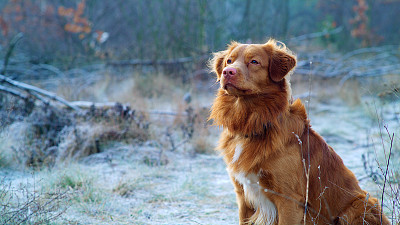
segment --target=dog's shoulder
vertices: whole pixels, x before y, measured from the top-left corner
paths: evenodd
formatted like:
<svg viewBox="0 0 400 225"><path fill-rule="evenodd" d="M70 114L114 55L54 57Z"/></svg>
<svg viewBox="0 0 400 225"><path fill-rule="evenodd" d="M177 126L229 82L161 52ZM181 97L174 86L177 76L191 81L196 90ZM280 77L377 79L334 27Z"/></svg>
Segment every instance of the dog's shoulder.
<svg viewBox="0 0 400 225"><path fill-rule="evenodd" d="M289 108L289 112L291 116L295 116L304 121L307 121L307 112L305 106L300 99L296 99L290 106Z"/></svg>

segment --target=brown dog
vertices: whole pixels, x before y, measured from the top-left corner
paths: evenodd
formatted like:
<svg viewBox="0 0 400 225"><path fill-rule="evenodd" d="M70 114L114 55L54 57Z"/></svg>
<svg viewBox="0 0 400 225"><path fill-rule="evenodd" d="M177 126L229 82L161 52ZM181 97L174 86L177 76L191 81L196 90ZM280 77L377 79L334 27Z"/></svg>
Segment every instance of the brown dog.
<svg viewBox="0 0 400 225"><path fill-rule="evenodd" d="M298 100L291 104L291 91L288 77L296 64L296 58L286 47L277 45L273 39L264 44L241 44L234 42L229 45L227 50L215 53L211 65L220 83L220 88L211 110L210 118L215 124L224 127L218 148L223 154L227 169L235 187L239 209L240 224L277 224L281 225L304 224L304 218L307 224L382 224L389 224L388 220L381 212L381 208L377 200L361 189L355 176L343 163L341 159L335 152L310 126L304 105Z"/></svg>

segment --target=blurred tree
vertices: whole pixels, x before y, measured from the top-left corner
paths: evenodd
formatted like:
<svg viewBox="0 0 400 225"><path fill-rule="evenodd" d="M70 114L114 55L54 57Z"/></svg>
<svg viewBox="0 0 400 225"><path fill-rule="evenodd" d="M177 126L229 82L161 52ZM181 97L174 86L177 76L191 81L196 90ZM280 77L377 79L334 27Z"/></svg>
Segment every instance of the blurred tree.
<svg viewBox="0 0 400 225"><path fill-rule="evenodd" d="M370 26L369 21L370 21L369 17L367 13L369 9L369 5L366 0L357 0L357 5L353 5L353 10L355 14L355 17L349 20L349 22L353 27L354 28L350 31L352 36L361 40L361 47L365 47L377 44L382 39L381 35L380 37L375 34L374 33L370 28Z"/></svg>
<svg viewBox="0 0 400 225"><path fill-rule="evenodd" d="M400 0L319 0L318 7L321 11L320 17L320 21L326 21L332 19L336 26L340 26L344 27L344 32L341 33L335 41L340 50L341 49L347 50L362 47L375 46L381 44L398 44L400 37L400 30L395 28L400 22L400 18L397 16L400 11Z"/></svg>
<svg viewBox="0 0 400 225"><path fill-rule="evenodd" d="M400 15L399 17L400 9L400 0L367 0L370 9L368 17L369 17L369 26L372 32L377 35L378 39L376 44L399 44L400 40L400 29L397 27L400 23Z"/></svg>
<svg viewBox="0 0 400 225"><path fill-rule="evenodd" d="M66 68L95 60L112 59L147 59L152 60L204 55L211 51L224 49L227 43L234 39L243 42L264 42L270 37L282 40L288 40L292 37L320 31L343 27L342 33L324 37L322 44L329 45L333 44L343 50L380 44L394 44L399 42L400 32L397 27L400 22L400 0L243 0L229 0L225 1L215 0L176 0L172 1L158 0L147 1L141 0L121 0L107 1L85 0L40 0L9 0L0 2L0 46L7 46L12 37L20 32L24 32L24 38L18 50L26 55L29 61L35 63L51 63Z"/></svg>

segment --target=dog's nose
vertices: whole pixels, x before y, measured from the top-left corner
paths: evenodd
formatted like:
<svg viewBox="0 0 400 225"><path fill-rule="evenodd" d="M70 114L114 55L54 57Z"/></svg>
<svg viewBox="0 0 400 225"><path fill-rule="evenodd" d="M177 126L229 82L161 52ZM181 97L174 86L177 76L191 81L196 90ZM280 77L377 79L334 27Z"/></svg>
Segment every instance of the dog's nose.
<svg viewBox="0 0 400 225"><path fill-rule="evenodd" d="M230 76L234 76L237 72L237 71L236 69L231 67L228 67L224 69L223 72L224 77Z"/></svg>

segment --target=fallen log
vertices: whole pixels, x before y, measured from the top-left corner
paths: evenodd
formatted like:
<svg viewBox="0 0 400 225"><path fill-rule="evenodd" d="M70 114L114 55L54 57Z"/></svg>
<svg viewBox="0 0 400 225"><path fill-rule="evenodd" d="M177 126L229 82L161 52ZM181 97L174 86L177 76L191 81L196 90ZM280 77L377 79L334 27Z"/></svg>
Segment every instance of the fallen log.
<svg viewBox="0 0 400 225"><path fill-rule="evenodd" d="M122 107L123 111L124 110L131 107L130 106L129 104L123 104L116 102L100 102L80 101L74 101L69 103L72 105L78 107L82 109L90 109L92 108L104 110L110 109L118 107ZM151 110L149 111L143 111L145 112L152 115L158 115L177 116L184 116L188 113L184 112L180 113L176 112L166 111Z"/></svg>
<svg viewBox="0 0 400 225"><path fill-rule="evenodd" d="M80 108L70 104L69 102L53 93L37 87L21 82L13 80L5 76L0 74L0 83L6 83L9 85L13 86L13 87L21 89L36 97L37 98L42 101L47 101L42 98L42 96L43 96L48 98L54 101L60 102L60 103L65 105L69 108L79 111L81 109Z"/></svg>
<svg viewBox="0 0 400 225"><path fill-rule="evenodd" d="M70 104L76 107L78 107L82 109L89 109L95 107L93 108L108 109L115 107L115 106L120 103L114 102L110 102L100 103L96 102L82 101L74 101L70 102ZM124 105L122 106L129 107L128 105Z"/></svg>

